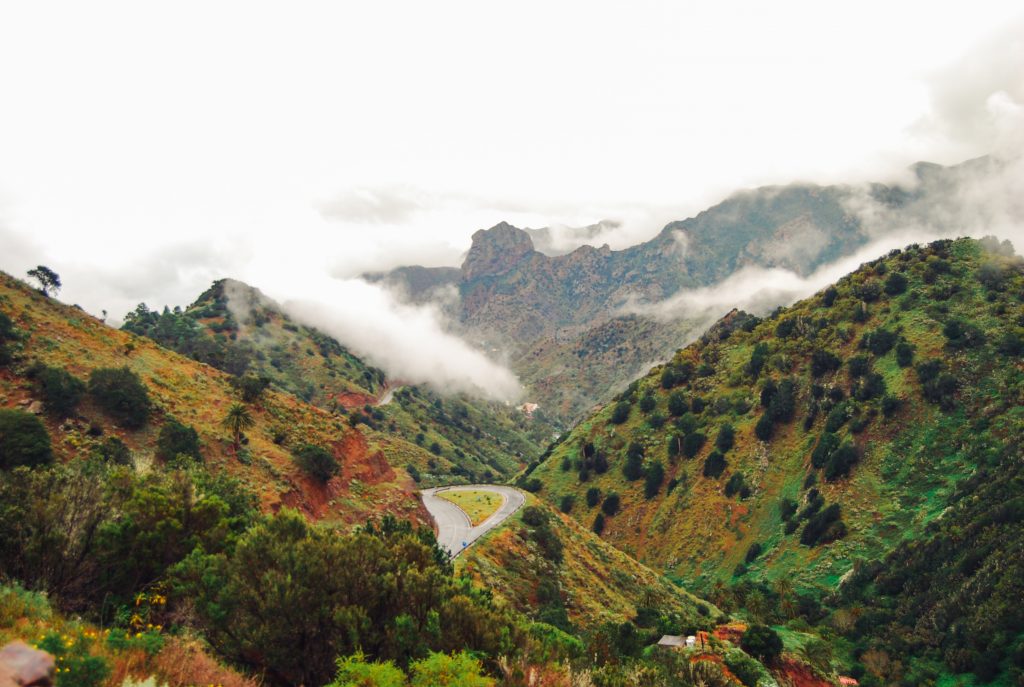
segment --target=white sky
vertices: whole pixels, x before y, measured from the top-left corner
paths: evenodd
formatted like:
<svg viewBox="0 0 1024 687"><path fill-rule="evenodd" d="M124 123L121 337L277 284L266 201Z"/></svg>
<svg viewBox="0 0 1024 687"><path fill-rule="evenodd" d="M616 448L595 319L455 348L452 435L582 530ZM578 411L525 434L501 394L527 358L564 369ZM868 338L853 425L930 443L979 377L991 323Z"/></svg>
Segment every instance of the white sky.
<svg viewBox="0 0 1024 687"><path fill-rule="evenodd" d="M668 220L684 218L740 186L801 180L830 181L876 178L923 157L947 164L988 152L1000 140L975 109L1002 91L1011 110L1021 104L1020 2L594 2L138 2L0 2L0 268L17 275L45 263L65 277L62 299L119 316L143 299L152 306L189 303L214 277L234 276L284 297L305 274L345 276L404 263L455 264L474 231L505 219L520 225L583 224L610 217L627 221L615 247L652 235ZM970 57L994 51L1005 67L1001 73Z"/></svg>

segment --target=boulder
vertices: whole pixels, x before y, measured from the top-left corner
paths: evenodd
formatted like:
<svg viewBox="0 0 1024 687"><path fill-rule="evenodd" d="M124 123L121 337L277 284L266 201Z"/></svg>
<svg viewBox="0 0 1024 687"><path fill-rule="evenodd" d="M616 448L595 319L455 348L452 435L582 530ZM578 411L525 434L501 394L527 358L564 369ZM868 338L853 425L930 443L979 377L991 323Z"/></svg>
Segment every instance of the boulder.
<svg viewBox="0 0 1024 687"><path fill-rule="evenodd" d="M55 673L55 662L53 656L43 651L35 649L20 641L14 641L0 649L0 687L52 687Z"/></svg>

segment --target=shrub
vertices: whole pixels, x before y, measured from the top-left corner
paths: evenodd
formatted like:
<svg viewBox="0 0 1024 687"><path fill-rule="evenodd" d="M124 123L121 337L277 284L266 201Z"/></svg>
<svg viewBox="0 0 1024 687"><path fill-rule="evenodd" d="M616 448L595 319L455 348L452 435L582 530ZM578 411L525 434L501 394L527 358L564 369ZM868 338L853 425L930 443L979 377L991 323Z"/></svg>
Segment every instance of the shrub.
<svg viewBox="0 0 1024 687"><path fill-rule="evenodd" d="M886 387L884 379L880 374L872 372L867 375L856 387L853 394L857 400L864 401L869 400L884 395L886 391Z"/></svg>
<svg viewBox="0 0 1024 687"><path fill-rule="evenodd" d="M645 497L649 499L653 498L659 491L665 475L664 467L659 461L655 461L647 468L645 478Z"/></svg>
<svg viewBox="0 0 1024 687"><path fill-rule="evenodd" d="M693 458L698 454L706 442L706 436L698 432L687 434L683 441L683 454L688 458Z"/></svg>
<svg viewBox="0 0 1024 687"><path fill-rule="evenodd" d="M0 311L0 344L15 338L16 332L12 320L4 313Z"/></svg>
<svg viewBox="0 0 1024 687"><path fill-rule="evenodd" d="M629 403L625 401L620 401L614 406L610 420L614 424L622 424L628 420L631 407Z"/></svg>
<svg viewBox="0 0 1024 687"><path fill-rule="evenodd" d="M749 487L745 484L745 480L742 473L737 472L732 474L730 478L725 485L724 492L727 497L731 497L740 494L743 499L751 493Z"/></svg>
<svg viewBox="0 0 1024 687"><path fill-rule="evenodd" d="M759 542L755 542L750 545L744 557L744 562L749 565L761 555L763 548Z"/></svg>
<svg viewBox="0 0 1024 687"><path fill-rule="evenodd" d="M974 348L979 346L985 343L985 335L976 325L957 319L951 319L944 325L943 333L946 337L948 346L955 349Z"/></svg>
<svg viewBox="0 0 1024 687"><path fill-rule="evenodd" d="M768 412L766 410L761 416L755 426L755 436L762 441L766 441L770 440L774 432L774 424Z"/></svg>
<svg viewBox="0 0 1024 687"><path fill-rule="evenodd" d="M902 400L897 397L891 395L887 395L882 398L881 407L882 412L885 417L890 417L898 411L902 405Z"/></svg>
<svg viewBox="0 0 1024 687"><path fill-rule="evenodd" d="M703 475L706 477L716 479L721 476L727 467L727 463L724 455L717 451L712 451L706 459L703 468Z"/></svg>
<svg viewBox="0 0 1024 687"><path fill-rule="evenodd" d="M95 453L101 460L112 464L126 466L132 464L132 458L131 453L127 446L118 437L109 437L98 447Z"/></svg>
<svg viewBox="0 0 1024 687"><path fill-rule="evenodd" d="M539 527L548 523L548 514L542 508L535 506L529 506L523 509L522 515L522 519L525 524L531 527Z"/></svg>
<svg viewBox="0 0 1024 687"><path fill-rule="evenodd" d="M817 378L829 372L837 370L841 365L841 359L833 353L822 349L817 349L812 353L811 362L811 373L813 377Z"/></svg>
<svg viewBox="0 0 1024 687"><path fill-rule="evenodd" d="M644 413L648 413L656 407L657 402L653 395L647 392L640 400L639 404L640 410Z"/></svg>
<svg viewBox="0 0 1024 687"><path fill-rule="evenodd" d="M100 368L93 371L89 379L88 390L99 406L123 426L130 429L138 429L145 425L149 417L151 405L146 388L136 374L126 367L120 368Z"/></svg>
<svg viewBox="0 0 1024 687"><path fill-rule="evenodd" d="M835 434L830 432L825 432L819 440L812 454L811 458L813 467L818 468L824 467L828 462L833 452L839 447L840 443L839 437Z"/></svg>
<svg viewBox="0 0 1024 687"><path fill-rule="evenodd" d="M840 508L838 504L834 504L811 515L801 534L800 543L806 546L813 546L828 543L845 535L846 529L841 520Z"/></svg>
<svg viewBox="0 0 1024 687"><path fill-rule="evenodd" d="M843 444L831 454L825 467L824 474L826 481L833 481L841 478L845 476L849 473L853 466L859 459L859 455L856 449L851 443L848 442Z"/></svg>
<svg viewBox="0 0 1024 687"><path fill-rule="evenodd" d="M767 408L773 422L788 422L792 419L795 412L795 400L796 390L795 383L790 379L784 379L779 383L777 391L772 397Z"/></svg>
<svg viewBox="0 0 1024 687"><path fill-rule="evenodd" d="M44 366L36 367L32 372L47 412L59 418L64 418L73 415L85 390L85 384L62 368Z"/></svg>
<svg viewBox="0 0 1024 687"><path fill-rule="evenodd" d="M630 481L634 481L639 479L644 475L643 462L643 453L630 450L627 454L627 458L623 466L623 474L626 479Z"/></svg>
<svg viewBox="0 0 1024 687"><path fill-rule="evenodd" d="M854 287L853 291L855 296L865 303L869 303L877 301L882 292L882 288L876 281L870 281Z"/></svg>
<svg viewBox="0 0 1024 687"><path fill-rule="evenodd" d="M422 478L421 473L415 465L408 463L405 467L406 471L415 483L420 483Z"/></svg>
<svg viewBox="0 0 1024 687"><path fill-rule="evenodd" d="M898 338L894 332L882 328L878 328L863 335L859 344L862 349L868 350L876 356L882 356L889 352L895 344Z"/></svg>
<svg viewBox="0 0 1024 687"><path fill-rule="evenodd" d="M161 429L157 441L157 456L165 461L170 460L180 455L188 457L201 462L203 458L200 451L199 440L196 430L192 426L187 426L173 419L168 419Z"/></svg>
<svg viewBox="0 0 1024 687"><path fill-rule="evenodd" d="M293 458L299 467L310 476L324 484L340 472L340 467L330 451L322 447L310 444L304 444L296 449L293 454Z"/></svg>
<svg viewBox="0 0 1024 687"><path fill-rule="evenodd" d="M867 356L859 355L850 358L847 364L850 377L856 379L862 377L870 371L871 365Z"/></svg>
<svg viewBox="0 0 1024 687"><path fill-rule="evenodd" d="M614 492L610 492L605 498L602 504L601 509L603 513L609 516L615 515L620 510L620 498L618 494Z"/></svg>
<svg viewBox="0 0 1024 687"><path fill-rule="evenodd" d="M829 286L822 294L821 300L823 307L829 308L833 305L838 296L838 290L833 286Z"/></svg>
<svg viewBox="0 0 1024 687"><path fill-rule="evenodd" d="M674 392L669 395L667 407L670 414L675 417L683 416L688 410L688 404L682 393L678 392Z"/></svg>
<svg viewBox="0 0 1024 687"><path fill-rule="evenodd" d="M601 490L597 487L590 487L586 493L586 502L588 507L592 507L596 506L599 502L601 497Z"/></svg>
<svg viewBox="0 0 1024 687"><path fill-rule="evenodd" d="M741 637L740 645L745 652L764 662L771 662L781 654L783 647L783 642L777 633L771 628L764 625L756 624L749 627Z"/></svg>
<svg viewBox="0 0 1024 687"><path fill-rule="evenodd" d="M885 293L892 296L901 294L905 292L908 284L907 278L902 274L898 272L892 272L886 280L884 286Z"/></svg>
<svg viewBox="0 0 1024 687"><path fill-rule="evenodd" d="M560 503L560 508L561 512L567 514L571 513L574 503L574 496L571 494L566 494L561 498Z"/></svg>
<svg viewBox="0 0 1024 687"><path fill-rule="evenodd" d="M34 415L16 410L0 409L0 469L10 469L20 466L32 467L49 463L53 460L50 438L43 423Z"/></svg>
<svg viewBox="0 0 1024 687"><path fill-rule="evenodd" d="M906 341L901 341L896 346L896 361L900 368L906 368L913 364L914 351L914 347Z"/></svg>
<svg viewBox="0 0 1024 687"><path fill-rule="evenodd" d="M597 535L601 535L603 533L605 526L605 518L603 514L599 512L596 516L592 525L592 529Z"/></svg>
<svg viewBox="0 0 1024 687"><path fill-rule="evenodd" d="M733 426L730 423L725 423L720 428L715 441L715 445L718 450L724 453L728 452L734 445L735 433Z"/></svg>
<svg viewBox="0 0 1024 687"><path fill-rule="evenodd" d="M750 376L756 380L759 376L767 360L769 349L767 343L758 343L755 347L747 364L746 369Z"/></svg>
<svg viewBox="0 0 1024 687"><path fill-rule="evenodd" d="M245 403L254 403L260 399L264 391L269 387L271 380L267 376L248 374L241 377L237 377L232 380L233 385L238 389Z"/></svg>
<svg viewBox="0 0 1024 687"><path fill-rule="evenodd" d="M654 412L649 416L648 421L648 425L653 429L658 430L664 426L666 419L664 415L658 412Z"/></svg>

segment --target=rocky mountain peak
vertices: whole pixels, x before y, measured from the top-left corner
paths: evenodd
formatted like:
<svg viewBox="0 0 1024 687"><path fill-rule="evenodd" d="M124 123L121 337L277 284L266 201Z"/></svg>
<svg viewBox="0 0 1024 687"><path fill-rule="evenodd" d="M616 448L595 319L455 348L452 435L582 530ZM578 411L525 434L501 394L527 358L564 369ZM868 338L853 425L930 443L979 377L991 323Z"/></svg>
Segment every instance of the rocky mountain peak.
<svg viewBox="0 0 1024 687"><path fill-rule="evenodd" d="M533 243L528 233L505 222L502 222L489 229L476 231L472 237L472 245L462 267L462 276L465 281L485 276L496 276L506 273L522 260L535 252Z"/></svg>

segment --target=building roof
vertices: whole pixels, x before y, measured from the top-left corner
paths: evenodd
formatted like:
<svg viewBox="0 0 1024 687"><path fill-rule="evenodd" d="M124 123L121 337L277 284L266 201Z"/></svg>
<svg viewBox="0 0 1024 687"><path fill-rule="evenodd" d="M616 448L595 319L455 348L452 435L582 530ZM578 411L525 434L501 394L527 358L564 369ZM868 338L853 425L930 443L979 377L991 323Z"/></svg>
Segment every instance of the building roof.
<svg viewBox="0 0 1024 687"><path fill-rule="evenodd" d="M657 644L658 646L682 648L686 646L686 640L684 636L667 635L663 635Z"/></svg>

